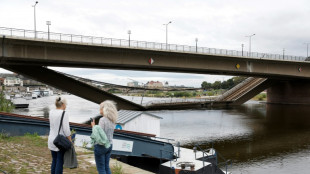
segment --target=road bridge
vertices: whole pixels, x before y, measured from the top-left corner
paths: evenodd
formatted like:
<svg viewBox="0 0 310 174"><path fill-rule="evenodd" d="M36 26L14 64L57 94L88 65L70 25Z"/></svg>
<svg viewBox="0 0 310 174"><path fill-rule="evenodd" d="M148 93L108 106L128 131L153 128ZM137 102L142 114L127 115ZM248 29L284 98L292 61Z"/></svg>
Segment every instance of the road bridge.
<svg viewBox="0 0 310 174"><path fill-rule="evenodd" d="M2 27L0 30L1 39L0 44L0 56L1 54L0 66L12 71L21 70L18 66L25 67L36 67L49 66L72 67L114 69L153 71L209 74L246 76L272 79L277 80L287 80L285 88L281 89L282 92L277 94L278 88L274 87L272 91L274 97L268 98L270 102L282 100L277 96L293 87L295 91L300 91L300 83L303 86L310 86L310 62L304 61L305 57L260 53L252 53L229 50L187 46L149 42L133 41L118 39L87 36L80 36L69 34L37 32L35 37L35 31L7 28ZM303 103L310 103L310 91L303 87L303 95L308 97L303 99ZM292 96L288 94L283 99L289 103ZM44 78L51 79L47 74Z"/></svg>

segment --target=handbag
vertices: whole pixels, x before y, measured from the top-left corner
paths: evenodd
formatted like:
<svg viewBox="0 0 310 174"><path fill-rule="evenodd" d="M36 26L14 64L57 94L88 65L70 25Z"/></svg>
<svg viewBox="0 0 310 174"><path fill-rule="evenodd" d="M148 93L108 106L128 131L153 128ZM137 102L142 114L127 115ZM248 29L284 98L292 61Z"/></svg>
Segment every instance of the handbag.
<svg viewBox="0 0 310 174"><path fill-rule="evenodd" d="M65 111L63 111L60 124L59 127L58 135L56 137L53 142L54 145L59 149L65 151L69 150L71 147L71 143L69 139L63 135L59 134L62 124L64 115L65 113Z"/></svg>

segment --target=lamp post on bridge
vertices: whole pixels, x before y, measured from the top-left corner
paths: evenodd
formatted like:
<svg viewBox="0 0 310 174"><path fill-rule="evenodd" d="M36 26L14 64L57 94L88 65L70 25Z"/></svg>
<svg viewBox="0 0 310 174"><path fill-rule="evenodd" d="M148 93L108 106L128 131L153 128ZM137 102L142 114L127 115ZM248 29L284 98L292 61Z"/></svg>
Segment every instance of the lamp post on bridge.
<svg viewBox="0 0 310 174"><path fill-rule="evenodd" d="M196 46L196 54L197 52L197 48L198 38L195 38Z"/></svg>
<svg viewBox="0 0 310 174"><path fill-rule="evenodd" d="M46 25L48 26L48 40L50 40L50 27L49 26L51 25L51 21L46 21Z"/></svg>
<svg viewBox="0 0 310 174"><path fill-rule="evenodd" d="M243 52L244 44L241 44L242 50L242 58L243 56Z"/></svg>
<svg viewBox="0 0 310 174"><path fill-rule="evenodd" d="M283 59L284 61L285 53L285 48L283 48Z"/></svg>
<svg viewBox="0 0 310 174"><path fill-rule="evenodd" d="M130 46L130 40L131 30L128 30L129 40L129 48Z"/></svg>
<svg viewBox="0 0 310 174"><path fill-rule="evenodd" d="M34 7L34 33L35 31L34 35L36 39L37 38L36 25L36 6L38 3L38 1L36 1L34 5L31 7Z"/></svg>
<svg viewBox="0 0 310 174"><path fill-rule="evenodd" d="M308 52L309 54L309 48L308 50L309 46L310 43L303 43L307 45L307 59L309 56Z"/></svg>
<svg viewBox="0 0 310 174"><path fill-rule="evenodd" d="M246 36L244 37L249 37L249 58L251 55L251 40L252 36L255 36L257 34L251 34L253 35Z"/></svg>
<svg viewBox="0 0 310 174"><path fill-rule="evenodd" d="M172 23L172 21L170 21L166 24L162 24L166 26L166 50L168 47L168 25Z"/></svg>
<svg viewBox="0 0 310 174"><path fill-rule="evenodd" d="M146 84L142 83L142 87L144 88L144 91L142 95L141 102L141 106L143 102L143 98L145 94L145 85Z"/></svg>

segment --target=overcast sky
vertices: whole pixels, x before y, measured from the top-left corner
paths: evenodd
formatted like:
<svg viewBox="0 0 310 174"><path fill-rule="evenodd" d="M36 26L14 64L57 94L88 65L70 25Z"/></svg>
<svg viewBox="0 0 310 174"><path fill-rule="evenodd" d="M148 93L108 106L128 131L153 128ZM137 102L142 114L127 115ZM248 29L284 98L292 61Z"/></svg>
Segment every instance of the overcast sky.
<svg viewBox="0 0 310 174"><path fill-rule="evenodd" d="M259 52L281 54L284 47L286 55L306 56L307 52L305 43L310 42L310 0L304 0L190 0L109 0L40 0L36 7L37 17L37 30L47 31L46 21L52 21L51 31L54 32L128 39L127 30L132 30L131 39L136 40L160 42L165 42L165 28L163 24L172 21L169 25L169 43L175 44L194 45L197 37L199 46L227 49L241 50L241 44L245 44L244 50L248 50L249 41L246 35L257 34L252 39L252 52ZM133 79L144 83L149 80L169 81L170 85L200 86L202 81L214 82L216 80L223 80L230 77L222 76L149 72L104 70L61 68L56 69L68 73L98 80L120 84L125 84ZM35 0L0 0L0 26L34 30L33 7ZM1 68L0 72L5 72Z"/></svg>

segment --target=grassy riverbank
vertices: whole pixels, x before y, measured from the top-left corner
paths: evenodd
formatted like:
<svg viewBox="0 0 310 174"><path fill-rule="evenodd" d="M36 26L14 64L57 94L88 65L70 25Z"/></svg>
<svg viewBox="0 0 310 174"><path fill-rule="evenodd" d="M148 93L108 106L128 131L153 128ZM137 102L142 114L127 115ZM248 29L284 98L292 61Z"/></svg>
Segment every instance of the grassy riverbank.
<svg viewBox="0 0 310 174"><path fill-rule="evenodd" d="M261 93L257 95L251 100L262 101L266 101L267 99L267 94L265 93Z"/></svg>
<svg viewBox="0 0 310 174"><path fill-rule="evenodd" d="M47 139L39 136L35 134L25 134L24 136L12 137L8 137L4 134L0 134L0 170L6 171L7 173L11 174L42 173L50 173L51 155L50 151L47 146ZM88 155L93 156L93 154L89 154L89 152L82 152L77 151L79 166L77 169L64 169L64 173L76 173L80 174L91 173L97 173L96 167L85 159L84 157ZM113 172L116 173L122 173L120 172ZM117 168L113 169L117 171Z"/></svg>

